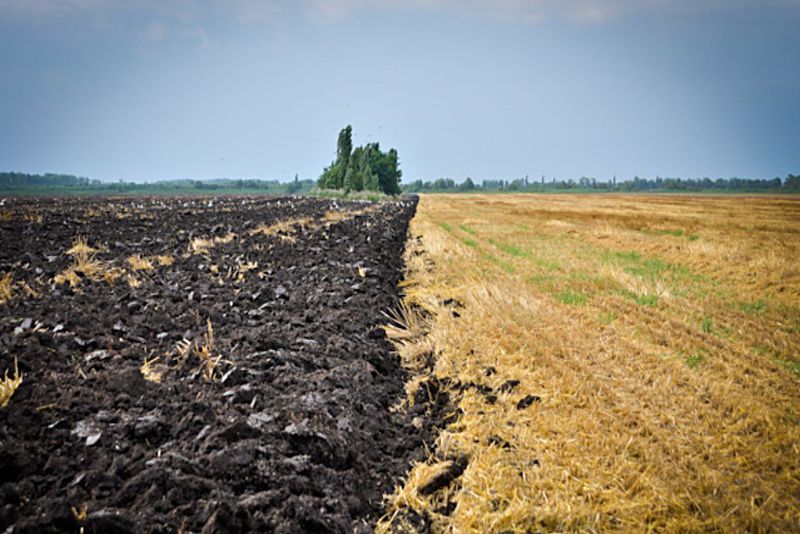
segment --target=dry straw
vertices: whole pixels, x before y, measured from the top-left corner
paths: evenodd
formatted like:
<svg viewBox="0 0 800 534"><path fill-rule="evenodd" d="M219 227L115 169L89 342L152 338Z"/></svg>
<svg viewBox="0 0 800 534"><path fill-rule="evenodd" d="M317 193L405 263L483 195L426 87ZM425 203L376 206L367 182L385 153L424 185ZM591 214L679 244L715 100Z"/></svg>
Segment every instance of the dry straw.
<svg viewBox="0 0 800 534"><path fill-rule="evenodd" d="M797 531L800 527L800 400L798 351L800 347L799 200L757 197L499 196L423 196L411 228L405 306L387 330L402 357L418 375L408 384L409 401L430 375L451 386L461 415L440 433L428 461L413 466L404 485L388 497L389 511L378 530L391 529L404 510L429 515L437 532L613 531L650 530L676 532ZM468 457L467 469L446 487L428 496L419 492L452 457ZM432 371L424 362L435 354Z"/></svg>
<svg viewBox="0 0 800 534"><path fill-rule="evenodd" d="M10 378L8 375L8 370L6 370L2 381L0 381L0 408L5 408L8 404L11 398L22 382L23 378L21 374L19 374L17 360L15 356L14 363L14 376Z"/></svg>

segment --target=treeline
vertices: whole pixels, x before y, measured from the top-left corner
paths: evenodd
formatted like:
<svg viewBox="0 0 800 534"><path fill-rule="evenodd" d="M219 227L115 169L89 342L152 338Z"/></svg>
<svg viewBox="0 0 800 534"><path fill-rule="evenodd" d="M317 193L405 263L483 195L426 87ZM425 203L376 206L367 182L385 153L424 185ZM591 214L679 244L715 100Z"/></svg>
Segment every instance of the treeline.
<svg viewBox="0 0 800 534"><path fill-rule="evenodd" d="M340 131L337 143L337 154L336 159L329 167L325 168L318 181L318 186L322 189L352 191L373 191L395 196L401 192L399 183L402 173L399 169L398 155L396 149L391 149L386 153L382 152L378 143L373 143L353 149L352 144L352 127L349 125Z"/></svg>
<svg viewBox="0 0 800 534"><path fill-rule="evenodd" d="M0 175L0 186L8 187L13 186L47 186L78 187L101 186L102 182L84 177L64 174L58 174L48 173L39 175L14 172L2 172Z"/></svg>
<svg viewBox="0 0 800 534"><path fill-rule="evenodd" d="M403 191L408 193L425 192L459 192L482 191L490 192L505 191L539 192L552 191L603 191L612 192L655 191L738 191L742 192L765 191L800 191L800 175L789 174L786 178L761 179L721 178L713 180L709 178L691 179L657 177L653 179L646 179L635 177L631 180L619 181L615 178L611 181L599 181L594 178L583 177L576 181L572 179L565 180L549 179L531 180L527 177L513 180L486 180L476 183L469 177L459 184L449 178L441 178L431 181L417 180L403 186Z"/></svg>
<svg viewBox="0 0 800 534"><path fill-rule="evenodd" d="M65 174L30 174L14 172L0 172L0 192L35 192L62 191L84 193L135 193L139 192L152 194L196 191L201 192L238 191L260 191L273 194L284 194L303 193L311 190L315 184L314 180L300 180L296 175L293 181L286 183L275 180L235 179L194 180L186 179L139 183L126 181L108 182Z"/></svg>

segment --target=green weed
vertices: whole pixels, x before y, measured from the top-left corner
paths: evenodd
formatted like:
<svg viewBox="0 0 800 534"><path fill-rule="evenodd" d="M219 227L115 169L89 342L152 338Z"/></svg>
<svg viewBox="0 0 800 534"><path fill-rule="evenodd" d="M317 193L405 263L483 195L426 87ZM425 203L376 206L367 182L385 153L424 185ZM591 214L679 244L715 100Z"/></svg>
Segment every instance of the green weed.
<svg viewBox="0 0 800 534"><path fill-rule="evenodd" d="M489 239L490 243L499 249L508 254L515 257L526 257L527 253L522 249L516 246L495 241L496 240Z"/></svg>
<svg viewBox="0 0 800 534"><path fill-rule="evenodd" d="M709 317L704 317L702 321L702 325L701 326L704 333L710 334L712 330L712 319Z"/></svg>
<svg viewBox="0 0 800 534"><path fill-rule="evenodd" d="M761 313L765 310L767 306L764 300L760 299L756 301L751 303L740 303L740 309L744 312L751 315Z"/></svg>
<svg viewBox="0 0 800 534"><path fill-rule="evenodd" d="M544 259L539 258L535 260L537 266L544 269L548 271L556 271L560 270L560 265L556 262Z"/></svg>
<svg viewBox="0 0 800 534"><path fill-rule="evenodd" d="M452 227L446 222L439 222L439 226L449 233L453 232L452 231Z"/></svg>
<svg viewBox="0 0 800 534"><path fill-rule="evenodd" d="M557 299L561 302L565 304L576 305L585 305L588 301L588 295L578 292L573 292L569 290L565 290L557 295Z"/></svg>
<svg viewBox="0 0 800 534"><path fill-rule="evenodd" d="M478 247L478 243L474 240L470 239L462 239L462 242L466 245L472 248L476 248Z"/></svg>
<svg viewBox="0 0 800 534"><path fill-rule="evenodd" d="M685 361L689 368L694 369L702 363L706 359L702 353L695 353L697 354L690 355L685 358Z"/></svg>
<svg viewBox="0 0 800 534"><path fill-rule="evenodd" d="M471 235L477 235L477 231L470 227L464 224L460 224L459 227L461 230Z"/></svg>
<svg viewBox="0 0 800 534"><path fill-rule="evenodd" d="M554 285L555 278L553 275L545 274L537 274L528 277L524 280L529 283L538 286L552 289Z"/></svg>
<svg viewBox="0 0 800 534"><path fill-rule="evenodd" d="M684 231L681 229L665 229L661 230L657 230L656 234L661 235L668 235L676 237L680 237L684 235Z"/></svg>
<svg viewBox="0 0 800 534"><path fill-rule="evenodd" d="M484 254L484 257L489 261L497 265L509 274L513 274L515 271L515 267L508 262L500 259L490 254Z"/></svg>
<svg viewBox="0 0 800 534"><path fill-rule="evenodd" d="M796 374L800 374L800 361L791 360L775 359L774 362L778 365Z"/></svg>
<svg viewBox="0 0 800 534"><path fill-rule="evenodd" d="M636 303L642 306L655 306L658 302L658 296L654 295L636 295L635 299Z"/></svg>
<svg viewBox="0 0 800 534"><path fill-rule="evenodd" d="M610 324L617 319L616 313L612 311L612 312L601 313L598 317L598 320L603 324L609 325Z"/></svg>
<svg viewBox="0 0 800 534"><path fill-rule="evenodd" d="M637 262L641 260L641 256L638 252L634 251L625 251L621 252L615 252L613 255L614 258L620 260Z"/></svg>

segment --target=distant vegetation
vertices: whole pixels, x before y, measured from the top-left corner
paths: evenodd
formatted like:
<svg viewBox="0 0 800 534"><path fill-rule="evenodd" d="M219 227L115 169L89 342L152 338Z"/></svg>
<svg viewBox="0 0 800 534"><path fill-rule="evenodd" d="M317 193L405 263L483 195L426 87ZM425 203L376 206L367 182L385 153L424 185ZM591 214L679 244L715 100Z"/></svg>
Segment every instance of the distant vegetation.
<svg viewBox="0 0 800 534"><path fill-rule="evenodd" d="M401 193L400 178L402 174L398 167L397 151L392 149L387 153L381 152L378 142L351 150L351 130L349 126L340 132L337 159L323 173L319 180L301 180L296 176L292 182L282 182L275 180L235 179L196 180L186 179L136 183L127 181L109 182L66 174L31 174L15 172L0 172L0 194L41 195L55 194L72 195L111 195L122 194L145 195L174 194L311 194L317 196L354 197L353 192L360 192L364 198L385 195L395 195ZM666 178L644 179L636 177L629 181L600 182L592 178L582 178L578 180L531 180L527 177L513 180L485 180L476 184L470 177L460 184L449 178L426 181L418 180L402 186L402 192L410 193L425 192L675 192L686 191L733 192L800 193L800 175L789 174L786 178L760 179L752 180L737 178L712 180L708 178L696 179Z"/></svg>
<svg viewBox="0 0 800 534"><path fill-rule="evenodd" d="M531 180L527 177L513 180L485 180L477 184L469 177L460 184L449 178L442 178L432 181L418 180L402 186L405 192L464 192L477 191L486 192L499 191L510 192L519 191L530 192L563 191L631 192L638 191L696 191L761 192L800 192L800 175L789 174L784 180L780 178L752 180L737 178L711 180L710 178L694 179L666 178L644 179L637 177L629 181L600 182L593 178L582 177L578 181L549 179Z"/></svg>
<svg viewBox="0 0 800 534"><path fill-rule="evenodd" d="M99 180L64 174L29 174L13 172L0 172L0 194L33 194L100 195L127 194L152 195L165 194L233 194L237 193L282 194L299 194L309 192L315 184L313 180L300 180L296 175L293 181L285 183L274 180L238 179L192 180L188 179L138 183L121 181L115 182L103 182Z"/></svg>
<svg viewBox="0 0 800 534"><path fill-rule="evenodd" d="M362 147L352 148L352 127L349 125L340 131L338 139L336 160L324 170L318 181L319 188L327 190L362 191L373 191L395 196L401 192L399 184L402 173L399 169L398 156L396 149L391 149L386 153L382 152L378 143L368 144Z"/></svg>

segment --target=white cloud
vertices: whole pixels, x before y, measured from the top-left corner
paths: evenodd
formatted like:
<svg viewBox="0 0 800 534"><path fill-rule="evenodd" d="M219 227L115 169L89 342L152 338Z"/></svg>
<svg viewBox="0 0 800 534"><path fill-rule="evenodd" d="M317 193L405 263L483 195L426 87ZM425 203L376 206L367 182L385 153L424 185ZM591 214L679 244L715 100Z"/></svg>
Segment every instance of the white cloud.
<svg viewBox="0 0 800 534"><path fill-rule="evenodd" d="M144 37L148 40L156 42L163 41L167 36L169 32L169 27L164 23L160 21L154 21L144 29Z"/></svg>
<svg viewBox="0 0 800 534"><path fill-rule="evenodd" d="M361 9L448 11L459 15L482 16L532 23L558 19L574 21L597 23L631 15L644 14L670 15L720 11L745 7L764 9L783 7L800 10L800 0L303 0L307 12L314 16L342 16Z"/></svg>
<svg viewBox="0 0 800 534"><path fill-rule="evenodd" d="M449 12L458 15L488 17L532 23L550 20L564 20L597 23L637 14L686 15L698 12L711 12L746 7L758 9L781 7L800 11L800 0L161 0L0 0L0 12L35 17L50 17L70 13L108 12L130 10L138 10L178 19L186 22L194 20L204 14L233 16L242 23L258 23L277 20L283 16L299 9L311 18L337 21L364 9L400 11Z"/></svg>

